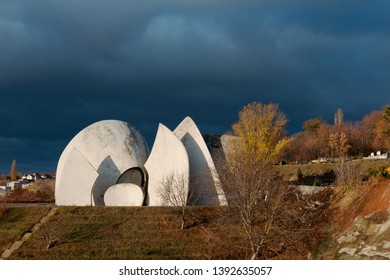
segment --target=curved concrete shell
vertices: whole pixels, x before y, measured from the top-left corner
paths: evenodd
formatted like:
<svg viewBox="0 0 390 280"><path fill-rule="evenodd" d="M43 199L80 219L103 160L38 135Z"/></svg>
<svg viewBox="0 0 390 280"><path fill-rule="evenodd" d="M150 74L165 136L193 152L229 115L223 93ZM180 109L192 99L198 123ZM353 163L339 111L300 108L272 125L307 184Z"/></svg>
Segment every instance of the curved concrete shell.
<svg viewBox="0 0 390 280"><path fill-rule="evenodd" d="M79 206L98 205L104 205L104 194L109 187L115 185L118 179L122 173L132 167L142 166L146 161L149 151L145 140L141 134L134 127L123 121L111 120L106 120L95 123L82 130L72 139L64 150L59 160L57 168L55 192L56 200L56 205L75 205Z"/></svg>
<svg viewBox="0 0 390 280"><path fill-rule="evenodd" d="M160 194L163 182L165 182L167 178L178 177L182 182L186 182L182 185L183 189L179 193L188 193L189 163L187 152L183 144L173 133L173 132L160 123L156 138L150 155L145 165L145 167L149 175L148 191L149 197L148 196L149 206L160 206L164 204Z"/></svg>
<svg viewBox="0 0 390 280"><path fill-rule="evenodd" d="M106 206L142 206L144 199L144 193L142 189L138 186L134 184L128 183L122 183L110 187L104 194L104 201Z"/></svg>
<svg viewBox="0 0 390 280"><path fill-rule="evenodd" d="M239 145L240 141L239 137L230 135L222 135L220 139L221 143L221 147L226 161L229 163L231 162L232 153L234 153L236 145Z"/></svg>
<svg viewBox="0 0 390 280"><path fill-rule="evenodd" d="M198 128L194 122L190 117L186 117L178 126L174 131L174 133L183 143L187 151L189 159L191 174L191 183L190 187L197 199L195 204L204 206L208 205L213 206L223 206L228 204L223 190L212 158L201 134Z"/></svg>
<svg viewBox="0 0 390 280"><path fill-rule="evenodd" d="M140 187L144 195L144 201L139 206L143 205L141 206L147 205L147 200L146 202L148 191L148 174L145 168L143 167L133 167L124 172L117 180L117 184L130 183L136 185Z"/></svg>
<svg viewBox="0 0 390 280"><path fill-rule="evenodd" d="M66 161L63 163L62 172L58 173L56 181L56 205L91 205L92 201L91 192L85 191L85 187L78 187L81 186L88 186L92 187L99 175L96 170L84 156L80 153L76 147L72 147ZM65 173L65 177L61 175Z"/></svg>

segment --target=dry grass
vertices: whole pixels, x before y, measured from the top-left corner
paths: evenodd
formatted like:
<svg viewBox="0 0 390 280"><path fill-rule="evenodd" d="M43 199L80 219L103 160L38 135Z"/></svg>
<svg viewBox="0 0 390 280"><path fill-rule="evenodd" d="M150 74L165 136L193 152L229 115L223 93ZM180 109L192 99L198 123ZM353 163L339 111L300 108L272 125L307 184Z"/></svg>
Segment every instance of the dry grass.
<svg viewBox="0 0 390 280"><path fill-rule="evenodd" d="M333 225L335 233L340 233L347 229L353 222L358 215L366 215L370 212L371 214L377 211L387 211L389 205L389 201L385 199L380 198L378 194L382 195L383 185L387 185L388 180L380 178L372 178L369 180L357 185L346 192L344 188L337 187L335 196L332 203L333 217L334 220Z"/></svg>
<svg viewBox="0 0 390 280"><path fill-rule="evenodd" d="M169 259L173 260L188 259L246 259L250 257L250 251L240 230L238 230L239 222L233 219L229 225L220 220L229 219L227 207L193 207L191 219L188 223L188 229L180 230L180 222L177 218L169 209L162 207L125 208L119 207L61 207L58 212L9 258L14 259L75 259L79 260L100 259L112 260L123 259ZM284 258L296 258L301 259L303 255L290 255ZM47 245L50 239L50 246Z"/></svg>
<svg viewBox="0 0 390 280"><path fill-rule="evenodd" d="M74 207L65 207L59 209L56 215L25 243L11 258L20 259L204 259L210 258L207 239L215 228L208 223L217 213L217 209L198 208L198 215L192 222L197 225L185 230L180 230L179 221L167 208L158 207L142 208ZM48 250L47 241L41 236L47 236L48 232L54 244Z"/></svg>
<svg viewBox="0 0 390 280"><path fill-rule="evenodd" d="M275 170L280 174L288 178L294 176L297 172L298 168L300 168L304 175L317 174L319 175L332 170L336 170L339 163L324 163L322 164L291 164L285 165L275 166ZM353 162L355 162L358 168L360 168L363 173L371 174L382 169L382 168L386 168L390 166L390 160L357 160Z"/></svg>
<svg viewBox="0 0 390 280"><path fill-rule="evenodd" d="M248 259L251 255L251 251L240 228L240 221L229 213L228 207L191 207L191 217L185 230L180 230L180 220L167 207L61 207L56 214L11 256L12 259L114 259L240 259ZM309 198L309 202L317 201L322 203L317 208L308 210L301 209L300 215L306 219L305 227L311 231L306 231L304 237L284 254L277 258L282 259L305 259L310 250L315 257L332 245L332 235L337 234L349 227L357 216L372 213L378 210L388 209L390 193L388 180L372 178L358 187L345 191L329 188ZM36 221L43 215L42 208L11 209L3 216L0 230L2 238L0 245L11 241L4 242L5 236L13 236L12 241L19 237ZM385 219L379 210L376 220ZM3 232L5 223L9 232ZM11 231L19 227L17 232ZM302 199L300 203L306 203Z"/></svg>
<svg viewBox="0 0 390 280"><path fill-rule="evenodd" d="M32 226L40 220L44 216L48 213L49 209L42 207L34 207L30 208L25 207L21 208L5 208L2 215L0 215L0 253L6 249L15 241L20 239L23 235L25 233L31 230Z"/></svg>

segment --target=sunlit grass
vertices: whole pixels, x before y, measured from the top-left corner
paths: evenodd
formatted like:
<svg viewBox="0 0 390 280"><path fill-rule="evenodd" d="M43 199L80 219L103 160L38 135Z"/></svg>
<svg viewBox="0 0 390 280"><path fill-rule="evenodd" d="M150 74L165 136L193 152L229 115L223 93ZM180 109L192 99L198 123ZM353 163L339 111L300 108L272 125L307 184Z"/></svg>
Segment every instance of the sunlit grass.
<svg viewBox="0 0 390 280"><path fill-rule="evenodd" d="M24 234L32 229L33 225L39 222L41 218L47 214L50 209L43 207L23 207L21 208L6 208L3 214L0 218L0 250L1 252L8 248L13 242L20 239Z"/></svg>

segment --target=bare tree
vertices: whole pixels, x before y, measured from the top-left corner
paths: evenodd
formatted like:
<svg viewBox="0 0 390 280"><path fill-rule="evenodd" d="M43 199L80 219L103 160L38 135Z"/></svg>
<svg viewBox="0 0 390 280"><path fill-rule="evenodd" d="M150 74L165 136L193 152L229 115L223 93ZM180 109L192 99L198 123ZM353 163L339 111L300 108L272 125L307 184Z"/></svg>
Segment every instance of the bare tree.
<svg viewBox="0 0 390 280"><path fill-rule="evenodd" d="M338 189L343 191L344 192L348 191L354 188L358 188L362 184L361 173L361 169L358 164L358 163L351 161L347 161L349 162L343 162L339 163L337 167L335 168L336 180L336 185Z"/></svg>
<svg viewBox="0 0 390 280"><path fill-rule="evenodd" d="M189 187L189 181L188 177L183 174L172 174L165 177L160 184L158 193L161 199L161 206L167 206L171 207L172 213L180 217L182 230L187 228L187 222L190 218L191 214L189 207L190 205L194 205L198 198L194 191ZM200 192L195 192L198 194Z"/></svg>
<svg viewBox="0 0 390 280"><path fill-rule="evenodd" d="M48 250L55 246L57 244L58 244L60 237L60 230L57 225L54 224L49 222L48 224L44 225L44 226L40 231L40 236L45 245L45 249Z"/></svg>
<svg viewBox="0 0 390 280"><path fill-rule="evenodd" d="M275 257L285 252L297 238L296 233L299 227L301 216L295 212L299 209L291 201L296 199L292 189L285 184L281 179L274 175L272 165L279 158L285 147L289 144L290 140L282 136L286 121L283 113L278 111L277 106L252 103L244 108L240 115L239 123L233 125L233 129L238 137L232 140L225 152L226 161L217 161L221 182L227 196L231 215L233 219L237 219L240 223L239 231L245 236L251 252L251 259L262 259Z"/></svg>
<svg viewBox="0 0 390 280"><path fill-rule="evenodd" d="M297 213L299 206L292 204L295 199L294 190L286 185L281 179L273 175L272 167L267 162L255 162L249 159L242 160L240 164L219 166L220 178L228 198L230 213L233 219L237 219L240 225L239 230L245 235L248 246L251 251L251 259L264 259L278 256L286 251L296 241L298 226L304 222L298 220L302 217Z"/></svg>
<svg viewBox="0 0 390 280"><path fill-rule="evenodd" d="M329 145L333 154L333 155L338 157L343 161L345 160L343 160L346 156L348 151L351 147L349 143L348 137L344 131L339 132L329 133Z"/></svg>

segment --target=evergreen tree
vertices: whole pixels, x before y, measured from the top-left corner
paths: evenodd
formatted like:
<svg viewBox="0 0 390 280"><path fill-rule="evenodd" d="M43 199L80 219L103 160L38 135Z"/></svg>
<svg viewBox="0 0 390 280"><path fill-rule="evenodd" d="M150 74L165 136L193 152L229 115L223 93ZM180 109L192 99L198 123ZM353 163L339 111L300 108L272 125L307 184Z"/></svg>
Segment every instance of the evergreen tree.
<svg viewBox="0 0 390 280"><path fill-rule="evenodd" d="M11 181L15 181L17 178L17 165L16 160L13 160L12 162L10 174Z"/></svg>
<svg viewBox="0 0 390 280"><path fill-rule="evenodd" d="M342 124L344 120L344 116L343 111L340 107L335 114L334 119L334 124L336 125L340 125Z"/></svg>

